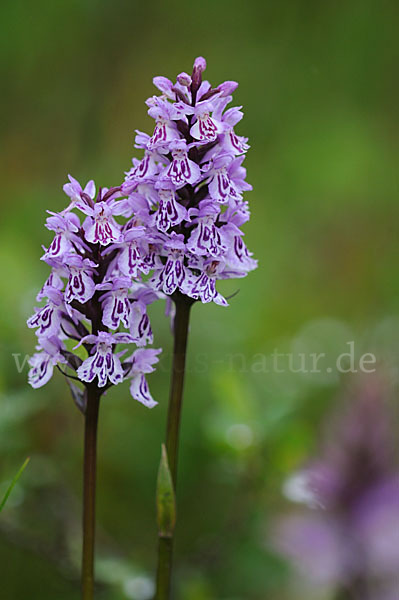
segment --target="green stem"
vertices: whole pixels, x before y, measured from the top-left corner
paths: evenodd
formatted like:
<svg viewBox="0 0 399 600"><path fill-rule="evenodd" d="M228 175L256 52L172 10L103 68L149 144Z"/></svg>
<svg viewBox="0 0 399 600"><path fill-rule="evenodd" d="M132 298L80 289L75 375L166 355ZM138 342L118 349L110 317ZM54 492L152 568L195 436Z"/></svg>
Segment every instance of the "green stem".
<svg viewBox="0 0 399 600"><path fill-rule="evenodd" d="M177 470L179 435L182 405L187 343L190 309L193 301L178 292L174 298L176 309L174 324L174 342L172 372L166 435L166 444L169 466L175 491L176 490ZM158 562L155 600L169 600L171 584L173 549L173 537L166 537L160 536L158 548Z"/></svg>
<svg viewBox="0 0 399 600"><path fill-rule="evenodd" d="M95 506L96 484L96 463L97 431L100 396L98 388L90 385L87 389L87 402L85 416L84 451L83 500L83 540L82 563L82 600L93 600L94 594L94 560L95 538Z"/></svg>

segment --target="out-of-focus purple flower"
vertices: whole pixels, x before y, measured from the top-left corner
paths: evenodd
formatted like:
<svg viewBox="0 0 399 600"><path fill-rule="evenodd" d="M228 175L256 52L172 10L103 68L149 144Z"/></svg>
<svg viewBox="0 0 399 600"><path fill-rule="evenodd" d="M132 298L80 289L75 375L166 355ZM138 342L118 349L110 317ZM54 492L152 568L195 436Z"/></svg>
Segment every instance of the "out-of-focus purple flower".
<svg viewBox="0 0 399 600"><path fill-rule="evenodd" d="M335 589L345 591L356 600L373 600L390 597L399 563L399 478L394 469L393 425L387 398L389 390L385 382L375 374L366 376L355 384L351 394L345 398L352 401L338 417L328 420L321 457L285 485L287 496L294 500L307 503L308 511L282 519L276 528L275 547L295 564L298 569L313 582Z"/></svg>
<svg viewBox="0 0 399 600"><path fill-rule="evenodd" d="M374 576L395 577L398 571L399 563L399 475L395 474L366 492L356 508L355 520L361 546L365 549L365 556L370 574Z"/></svg>

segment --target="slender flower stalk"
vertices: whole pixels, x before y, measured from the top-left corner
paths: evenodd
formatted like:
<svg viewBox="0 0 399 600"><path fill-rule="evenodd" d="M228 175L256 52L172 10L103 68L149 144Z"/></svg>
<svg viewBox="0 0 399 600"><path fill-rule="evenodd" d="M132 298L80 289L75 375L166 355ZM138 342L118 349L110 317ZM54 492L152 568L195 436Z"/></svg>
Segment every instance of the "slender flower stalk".
<svg viewBox="0 0 399 600"><path fill-rule="evenodd" d="M174 300L176 308L176 312L174 320L174 344L170 395L168 411L166 439L166 446L170 470L175 488L176 488L178 451L180 426L182 406L187 344L189 324L190 311L193 301L179 293L176 293Z"/></svg>
<svg viewBox="0 0 399 600"><path fill-rule="evenodd" d="M176 492L179 437L182 407L187 343L189 324L190 311L193 301L177 291L173 298L175 303L176 311L174 321L174 343L171 384L167 423L166 440L166 447L168 463L174 492ZM156 587L156 600L167 600L170 596L173 556L173 538L174 530L170 532L159 531L158 552L158 561Z"/></svg>
<svg viewBox="0 0 399 600"><path fill-rule="evenodd" d="M92 600L94 592L94 562L95 540L95 513L96 489L97 436L100 396L95 386L88 388L85 418L84 450L83 497L83 539L82 562L82 600Z"/></svg>

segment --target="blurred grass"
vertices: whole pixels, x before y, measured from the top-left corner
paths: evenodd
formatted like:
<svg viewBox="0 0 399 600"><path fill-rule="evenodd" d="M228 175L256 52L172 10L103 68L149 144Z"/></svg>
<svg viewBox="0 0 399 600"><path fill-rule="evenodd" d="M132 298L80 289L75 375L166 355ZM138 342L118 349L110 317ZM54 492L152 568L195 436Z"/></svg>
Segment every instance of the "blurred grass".
<svg viewBox="0 0 399 600"><path fill-rule="evenodd" d="M254 216L246 228L246 241L259 260L259 269L245 280L223 283L226 294L241 289L227 310L214 306L194 307L179 477L177 558L180 599L258 600L290 597L287 568L266 548L269 521L284 507L280 489L285 476L302 463L315 446L319 423L339 383L337 379L316 380L292 374L260 373L253 367L255 355L271 353L276 346L283 352L315 335L322 345L330 340L325 331L337 331L334 351L345 343L348 331L360 352L376 350L394 363L398 357L399 306L398 251L398 155L397 4L386 0L322 3L314 1L258 2L147 3L93 0L51 3L3 0L0 9L0 72L2 85L0 260L3 284L0 299L0 423L1 473L13 472L29 452L33 460L21 486L20 504L4 509L0 523L0 559L4 599L20 600L29 588L31 599L78 598L77 583L81 446L81 420L59 375L40 392L27 389L26 369L19 375L12 353L32 353L35 337L24 327L48 268L39 260L41 244L51 240L43 225L46 209L61 210L65 202L61 188L69 172L83 182L93 177L102 185L118 184L131 159L134 129L150 129L144 100L153 93L151 77L160 73L172 78L182 70L189 71L194 57L203 54L208 60L207 76L214 83L230 78L241 82L235 99L246 111L238 132L250 136L251 150L245 163L254 191L248 194ZM105 587L99 598L110 600L126 597L122 582L136 573L152 574L155 558L155 480L164 428L171 344L169 328L160 305L152 308L155 345L165 348L160 369L150 378L151 388L160 405L150 413L130 399L127 388L112 390L103 402L100 435L99 499L100 557L113 556L131 566L110 591ZM37 551L42 545L54 548L52 557ZM72 550L76 564L64 564Z"/></svg>

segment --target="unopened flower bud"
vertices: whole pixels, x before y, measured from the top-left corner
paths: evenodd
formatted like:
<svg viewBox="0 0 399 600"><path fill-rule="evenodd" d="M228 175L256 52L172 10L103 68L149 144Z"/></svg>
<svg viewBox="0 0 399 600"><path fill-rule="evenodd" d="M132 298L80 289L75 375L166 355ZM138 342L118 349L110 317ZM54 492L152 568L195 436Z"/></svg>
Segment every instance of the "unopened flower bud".
<svg viewBox="0 0 399 600"><path fill-rule="evenodd" d="M206 68L206 60L202 57L197 57L194 62L193 70L192 75L192 79L191 90L195 98L196 93L200 86L202 82L202 73Z"/></svg>
<svg viewBox="0 0 399 600"><path fill-rule="evenodd" d="M192 81L191 76L184 72L181 72L177 77L177 82L181 85L185 87L186 87L190 86Z"/></svg>

